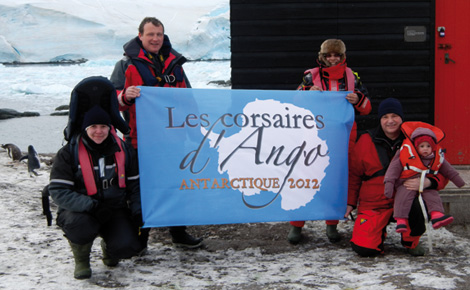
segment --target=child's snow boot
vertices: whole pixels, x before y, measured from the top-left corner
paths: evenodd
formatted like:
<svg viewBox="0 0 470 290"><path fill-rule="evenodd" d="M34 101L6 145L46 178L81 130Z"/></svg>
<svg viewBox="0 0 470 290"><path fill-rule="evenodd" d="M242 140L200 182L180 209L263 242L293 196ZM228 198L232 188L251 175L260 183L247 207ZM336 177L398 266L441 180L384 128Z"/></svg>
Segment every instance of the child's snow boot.
<svg viewBox="0 0 470 290"><path fill-rule="evenodd" d="M431 219L432 225L434 229L438 229L439 228L447 225L453 222L454 218L450 215L444 215L443 213L435 211L431 212Z"/></svg>
<svg viewBox="0 0 470 290"><path fill-rule="evenodd" d="M396 218L397 223L396 228L396 232L399 233L404 233L408 231L408 228L407 223L408 225L407 219L403 218Z"/></svg>

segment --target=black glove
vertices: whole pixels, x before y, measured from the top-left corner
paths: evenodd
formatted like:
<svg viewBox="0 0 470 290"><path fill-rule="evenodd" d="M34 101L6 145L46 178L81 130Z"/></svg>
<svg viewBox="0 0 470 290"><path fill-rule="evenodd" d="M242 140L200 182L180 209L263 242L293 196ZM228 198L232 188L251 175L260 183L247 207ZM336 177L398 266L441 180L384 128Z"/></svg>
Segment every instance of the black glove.
<svg viewBox="0 0 470 290"><path fill-rule="evenodd" d="M150 228L141 228L144 224L141 212L132 216L132 221L136 229L141 246L142 252L147 248L148 241Z"/></svg>
<svg viewBox="0 0 470 290"><path fill-rule="evenodd" d="M102 224L106 223L111 217L113 212L112 209L105 205L99 202L97 202L94 206L90 212L91 214L92 215Z"/></svg>
<svg viewBox="0 0 470 290"><path fill-rule="evenodd" d="M133 214L132 218L134 225L139 228L143 226L144 225L142 215L143 214L139 213L134 215Z"/></svg>

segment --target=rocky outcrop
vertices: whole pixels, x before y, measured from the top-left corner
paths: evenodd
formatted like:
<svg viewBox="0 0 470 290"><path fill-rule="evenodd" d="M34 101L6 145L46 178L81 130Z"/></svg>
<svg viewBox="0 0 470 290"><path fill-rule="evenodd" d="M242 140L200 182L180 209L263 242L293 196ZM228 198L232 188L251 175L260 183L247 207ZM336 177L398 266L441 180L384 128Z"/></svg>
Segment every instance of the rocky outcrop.
<svg viewBox="0 0 470 290"><path fill-rule="evenodd" d="M62 105L56 108L55 107L55 112L54 112L49 115L54 116L67 116L69 113L69 105Z"/></svg>
<svg viewBox="0 0 470 290"><path fill-rule="evenodd" d="M6 108L0 108L0 120L4 119L8 119L22 117L35 117L40 116L40 114L36 112L19 112L15 110Z"/></svg>

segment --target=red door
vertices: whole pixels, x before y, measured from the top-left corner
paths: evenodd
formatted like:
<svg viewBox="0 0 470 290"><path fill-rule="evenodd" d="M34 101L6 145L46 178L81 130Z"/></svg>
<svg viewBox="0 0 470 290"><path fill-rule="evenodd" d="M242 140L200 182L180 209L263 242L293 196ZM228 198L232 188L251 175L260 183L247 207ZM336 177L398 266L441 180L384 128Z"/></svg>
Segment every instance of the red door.
<svg viewBox="0 0 470 290"><path fill-rule="evenodd" d="M447 150L446 159L453 165L470 164L470 41L470 0L436 0L435 73L435 125L442 129L447 134L441 146Z"/></svg>

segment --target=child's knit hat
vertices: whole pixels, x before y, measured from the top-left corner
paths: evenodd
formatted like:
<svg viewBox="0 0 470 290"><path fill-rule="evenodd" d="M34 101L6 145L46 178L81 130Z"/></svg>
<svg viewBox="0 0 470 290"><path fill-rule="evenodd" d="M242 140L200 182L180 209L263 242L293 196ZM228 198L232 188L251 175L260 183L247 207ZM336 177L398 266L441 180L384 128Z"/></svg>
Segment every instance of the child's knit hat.
<svg viewBox="0 0 470 290"><path fill-rule="evenodd" d="M422 142L427 142L431 145L432 151L435 151L436 145L436 141L434 132L432 132L432 130L425 128L420 127L416 129L415 130L411 137L413 139L413 143L416 149Z"/></svg>

